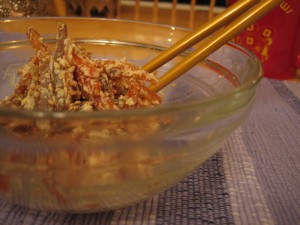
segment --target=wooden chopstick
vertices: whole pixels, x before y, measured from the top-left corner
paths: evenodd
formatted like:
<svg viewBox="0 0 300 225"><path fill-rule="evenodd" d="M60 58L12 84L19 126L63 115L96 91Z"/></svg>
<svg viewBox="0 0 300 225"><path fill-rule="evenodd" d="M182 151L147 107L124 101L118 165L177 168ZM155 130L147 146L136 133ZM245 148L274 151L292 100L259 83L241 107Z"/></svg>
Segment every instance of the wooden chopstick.
<svg viewBox="0 0 300 225"><path fill-rule="evenodd" d="M193 67L234 37L249 26L281 3L283 0L262 0L258 1L254 0L248 1L239 0L233 5L221 13L218 18L198 29L182 39L173 46L162 53L144 66L142 67L147 71L152 72L168 61L181 53L188 48L192 46L208 35L214 32L214 34L209 36L201 41L200 42L197 49L186 57L174 67L165 73L159 80L158 84L150 87L153 91L157 92ZM246 12L246 7L252 6ZM222 26L227 25L226 28ZM257 4L253 4L254 1ZM222 28L218 30L221 26Z"/></svg>
<svg viewBox="0 0 300 225"><path fill-rule="evenodd" d="M209 35L226 24L231 21L259 1L260 0L239 0L221 13L216 16L206 23L177 42L166 51L163 52L155 58L142 67L143 69L149 72L152 72L173 58L192 46L198 42L203 38Z"/></svg>

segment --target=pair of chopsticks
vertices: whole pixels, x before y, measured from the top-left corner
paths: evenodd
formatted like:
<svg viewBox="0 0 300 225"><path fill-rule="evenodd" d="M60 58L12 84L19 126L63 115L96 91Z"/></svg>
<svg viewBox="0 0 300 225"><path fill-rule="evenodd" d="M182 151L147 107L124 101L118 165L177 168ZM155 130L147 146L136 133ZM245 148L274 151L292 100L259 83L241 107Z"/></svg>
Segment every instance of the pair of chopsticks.
<svg viewBox="0 0 300 225"><path fill-rule="evenodd" d="M146 71L150 72L154 71L164 64L180 54L187 49L199 42L198 48L191 53L175 66L164 74L159 80L158 84L151 86L150 89L155 92L160 90L183 74L210 55L211 53L215 51L256 21L262 17L282 2L282 0L239 0L205 24L183 38L142 67Z"/></svg>

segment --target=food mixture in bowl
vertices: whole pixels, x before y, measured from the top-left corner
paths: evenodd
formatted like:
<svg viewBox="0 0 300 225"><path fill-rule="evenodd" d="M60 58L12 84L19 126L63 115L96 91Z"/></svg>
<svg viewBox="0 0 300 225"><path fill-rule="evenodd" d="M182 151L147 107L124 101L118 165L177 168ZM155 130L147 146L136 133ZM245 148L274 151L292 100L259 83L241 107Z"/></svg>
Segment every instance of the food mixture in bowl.
<svg viewBox="0 0 300 225"><path fill-rule="evenodd" d="M188 30L168 26L131 21L83 18L31 18L0 20L0 96L1 100L0 115L0 198L10 202L40 210L66 212L92 212L116 209L134 204L153 196L174 185L220 149L232 131L238 127L246 118L255 97L258 81L261 76L261 68L255 57L244 49L232 44L225 45L208 58L163 89L163 96L148 89L158 83L158 78L183 59L187 54L179 55L161 67L153 74L139 69L144 65L181 38L188 34ZM72 40L68 38L65 24L68 24L68 35ZM60 24L57 35L58 20Z"/></svg>
<svg viewBox="0 0 300 225"><path fill-rule="evenodd" d="M26 189L30 188L34 196L28 195L27 204L36 207L39 197L48 198L47 209L55 209L55 205L73 205L84 210L102 207L97 204L81 201L78 205L68 199L81 194L87 184L90 188L88 195L97 200L97 189L94 185L105 185L124 182L128 176L142 174L141 165L130 165L130 169L121 163L127 155L114 152L96 151L88 147L99 141L96 146L103 146L112 144L111 140L115 137L124 135L134 138L140 134L155 132L161 122L157 119L150 120L142 127L122 121L84 121L80 123L71 121L62 123L55 120L27 120L17 119L9 120L0 118L0 128L4 128L9 133L20 140L33 139L37 143L42 139L48 143L54 140L59 141L71 138L77 146L73 148L66 146L54 152L42 146L40 153L35 155L14 149L0 152L0 195L10 198L12 193L18 188L23 179L24 174L20 175L17 171L26 171L30 164L35 165L36 169L28 174L33 176L26 185ZM59 24L59 29L55 51L53 55L37 31L32 28L28 29L27 36L35 52L28 63L21 67L18 73L19 79L13 94L0 101L0 107L4 108L51 112L70 111L87 111L120 110L124 109L159 106L162 101L162 97L152 91L147 87L158 82L155 74L146 72L138 67L123 60L116 60L92 59L92 55L67 36L67 28L65 24ZM133 153L131 157L133 161L141 157L146 160L142 150L140 154ZM98 170L106 167L111 167L114 172ZM63 168L68 172L64 175L60 172L52 172ZM72 174L77 177L76 182L69 176ZM83 144L79 143L81 139L89 140ZM97 180L93 177L93 173L97 173ZM30 161L34 156L34 162ZM81 172L82 168L86 172ZM89 173L92 177L87 177Z"/></svg>
<svg viewBox="0 0 300 225"><path fill-rule="evenodd" d="M161 103L161 97L149 89L146 85L158 83L156 76L122 60L93 60L90 53L80 47L67 36L67 28L65 24L58 25L58 38L55 52L53 57L50 50L43 42L41 37L37 31L30 27L27 36L37 54L30 59L30 62L22 67L19 72L20 80L13 95L6 97L4 101L0 102L0 106L4 107L21 108L30 110L47 111L83 111L106 110L118 110L128 108L156 106Z"/></svg>

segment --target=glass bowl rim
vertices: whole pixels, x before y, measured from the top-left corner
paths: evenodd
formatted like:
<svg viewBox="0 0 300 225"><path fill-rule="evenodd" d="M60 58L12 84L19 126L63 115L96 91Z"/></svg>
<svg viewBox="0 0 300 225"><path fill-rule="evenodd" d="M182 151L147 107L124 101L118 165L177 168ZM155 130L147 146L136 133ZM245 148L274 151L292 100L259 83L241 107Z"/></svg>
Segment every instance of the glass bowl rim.
<svg viewBox="0 0 300 225"><path fill-rule="evenodd" d="M167 113L173 113L204 107L213 103L224 101L234 95L248 90L257 85L262 78L263 74L263 70L261 62L254 53L239 44L229 41L226 45L234 48L247 55L256 65L258 69L258 75L238 87L233 88L232 90L220 93L213 96L209 96L204 99L181 103L175 103L153 107L148 107L120 110L108 110L87 112L81 111L80 112L76 111L72 112L68 111L37 111L20 109L0 108L0 117L11 117L35 119L56 119L71 118L82 119L89 118L98 119L118 118L138 116L156 116ZM121 19L93 18L63 17L64 18L54 17L29 17L27 18L8 18L0 19L0 22L8 22L20 20L54 20L61 19L102 21L111 21L142 24L162 27L174 27L177 29L188 31L192 29L172 25L150 22Z"/></svg>

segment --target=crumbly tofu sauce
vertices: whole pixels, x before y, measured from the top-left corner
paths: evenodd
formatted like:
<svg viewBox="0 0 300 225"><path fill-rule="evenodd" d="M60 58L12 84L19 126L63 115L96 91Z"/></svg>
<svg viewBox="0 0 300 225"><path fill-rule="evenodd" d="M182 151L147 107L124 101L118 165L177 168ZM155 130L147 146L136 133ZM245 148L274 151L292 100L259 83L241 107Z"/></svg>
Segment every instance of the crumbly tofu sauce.
<svg viewBox="0 0 300 225"><path fill-rule="evenodd" d="M131 151L123 151L122 143L138 143L150 135L156 134L162 126L170 121L162 116L147 115L146 120L142 117L106 119L102 118L67 119L45 118L12 118L0 117L0 129L2 138L9 137L7 141L17 140L16 144L0 146L0 196L14 196L20 188L29 191L24 198L32 205L41 205L41 201L47 202L46 209L58 209L62 206L66 209L75 209L85 211L101 209L103 194L99 189L116 185L120 186L130 180L146 179L154 176L157 171L157 164L171 157L167 154L153 154L152 147L149 143L144 146L137 144L130 145ZM67 37L66 24L59 24L56 48L53 55L36 30L29 28L27 35L36 54L18 71L19 81L12 95L8 96L0 102L0 107L42 111L87 111L120 110L130 108L159 106L162 100L160 96L150 90L148 86L158 82L155 74L147 72L123 60L94 60L89 52ZM24 170L31 181L24 178ZM115 145L117 138L123 140Z"/></svg>
<svg viewBox="0 0 300 225"><path fill-rule="evenodd" d="M65 24L59 24L56 48L54 54L49 49L38 32L34 28L29 28L27 34L28 38L31 43L35 53L31 58L28 63L21 68L18 73L19 77L19 82L16 87L14 93L0 102L0 107L21 108L30 110L47 111L85 111L118 110L129 108L146 107L159 106L162 100L160 96L149 89L148 86L159 82L155 74L146 72L138 67L127 62L124 59L116 60L92 59L92 55L67 36L67 28Z"/></svg>

